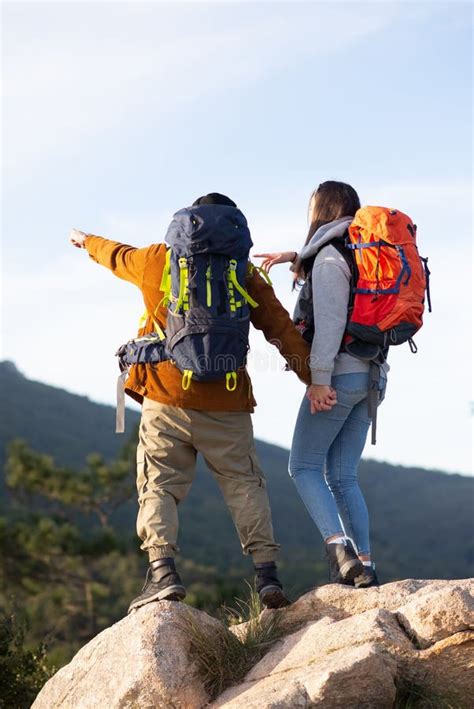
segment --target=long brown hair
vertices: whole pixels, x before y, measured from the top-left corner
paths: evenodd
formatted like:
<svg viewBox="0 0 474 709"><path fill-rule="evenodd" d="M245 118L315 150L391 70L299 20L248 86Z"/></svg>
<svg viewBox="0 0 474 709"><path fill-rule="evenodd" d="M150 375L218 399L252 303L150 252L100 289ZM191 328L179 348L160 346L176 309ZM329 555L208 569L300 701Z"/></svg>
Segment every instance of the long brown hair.
<svg viewBox="0 0 474 709"><path fill-rule="evenodd" d="M335 181L325 181L318 186L311 195L308 206L309 218L309 229L305 242L305 246L309 243L316 232L321 226L337 219L347 216L353 216L360 207L360 200L357 193L353 187L346 183ZM294 285L306 277L305 265L302 259L298 256L292 269L294 273Z"/></svg>

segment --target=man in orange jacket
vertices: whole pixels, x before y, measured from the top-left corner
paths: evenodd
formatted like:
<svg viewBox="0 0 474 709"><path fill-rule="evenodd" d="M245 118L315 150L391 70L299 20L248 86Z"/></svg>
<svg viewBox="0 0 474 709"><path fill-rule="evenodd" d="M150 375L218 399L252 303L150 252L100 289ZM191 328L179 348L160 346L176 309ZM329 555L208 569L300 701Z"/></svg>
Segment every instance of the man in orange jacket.
<svg viewBox="0 0 474 709"><path fill-rule="evenodd" d="M219 485L236 527L244 554L251 554L256 572L256 587L264 606L274 608L289 604L277 575L275 562L279 548L274 539L270 509L264 477L256 455L251 418L255 405L250 378L245 367L240 370L235 390L230 392L220 380L199 382L193 380L187 389L182 388L182 373L168 360L157 364L139 364L132 366L125 387L127 393L142 404L142 411L137 458L137 484L139 505L137 532L142 542L141 548L148 552L150 564L142 593L130 603L129 611L155 600L182 600L186 592L175 567L174 558L177 552L178 521L177 506L186 496L193 480L197 453L201 453ZM75 247L86 249L93 260L109 269L117 276L141 288L148 316L139 336L152 332L156 324L166 330L167 308L163 303L164 293L160 288L167 250L165 243L137 248L72 229L70 240ZM309 347L294 326L288 314L276 297L272 288L250 264L246 285L247 292L259 304L250 314L251 323L275 346L304 383L310 384L311 380L307 362ZM194 204L216 204L236 206L228 197L213 193L197 200Z"/></svg>

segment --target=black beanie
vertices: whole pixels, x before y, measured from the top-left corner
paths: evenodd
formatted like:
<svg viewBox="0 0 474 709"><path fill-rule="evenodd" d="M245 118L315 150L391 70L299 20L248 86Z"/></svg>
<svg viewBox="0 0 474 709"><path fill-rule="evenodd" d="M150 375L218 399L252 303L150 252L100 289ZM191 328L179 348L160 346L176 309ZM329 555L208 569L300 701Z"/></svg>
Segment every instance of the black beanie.
<svg viewBox="0 0 474 709"><path fill-rule="evenodd" d="M210 193L197 199L193 202L192 206L205 205L222 205L226 206L237 207L237 205L228 197L219 193Z"/></svg>

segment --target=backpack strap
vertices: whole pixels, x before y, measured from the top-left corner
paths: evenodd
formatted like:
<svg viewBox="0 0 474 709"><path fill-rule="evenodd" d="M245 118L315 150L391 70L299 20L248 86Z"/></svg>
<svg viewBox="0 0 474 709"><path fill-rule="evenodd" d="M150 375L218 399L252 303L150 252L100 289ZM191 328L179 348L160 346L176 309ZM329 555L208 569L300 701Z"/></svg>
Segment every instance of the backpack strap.
<svg viewBox="0 0 474 709"><path fill-rule="evenodd" d="M187 260L185 257L180 257L178 261L180 271L179 292L175 307L176 314L182 306L184 312L185 311L189 310L189 272Z"/></svg>
<svg viewBox="0 0 474 709"><path fill-rule="evenodd" d="M117 380L117 384L116 395L117 399L116 404L116 433L125 433L125 382L129 375L128 368L122 371Z"/></svg>
<svg viewBox="0 0 474 709"><path fill-rule="evenodd" d="M238 281L236 274L237 265L237 261L234 259L230 259L229 264L229 272L228 270L230 284L232 285L232 291L234 287L249 305L254 308L258 307L258 304L250 295L241 285Z"/></svg>
<svg viewBox="0 0 474 709"><path fill-rule="evenodd" d="M428 257L420 257L423 265L425 275L426 283L426 291L428 306L428 312L431 313L432 309L430 289L430 278L431 272L428 266Z"/></svg>
<svg viewBox="0 0 474 709"><path fill-rule="evenodd" d="M211 261L210 259L208 265L206 269L206 303L208 308L212 308L212 272Z"/></svg>
<svg viewBox="0 0 474 709"><path fill-rule="evenodd" d="M371 444L375 446L376 442L377 416L379 400L380 374L380 365L373 361L370 363L369 374L368 399L368 415L372 422L371 429Z"/></svg>
<svg viewBox="0 0 474 709"><path fill-rule="evenodd" d="M166 336L163 330L156 319L152 315L151 317L154 327L154 331L158 336L160 340L165 340ZM146 322L149 316L148 310L146 308L144 312L140 318L138 328L139 330L145 327ZM142 339L144 339L152 333L150 333Z"/></svg>
<svg viewBox="0 0 474 709"><path fill-rule="evenodd" d="M164 294L161 304L168 305L170 298L171 289L172 285L170 264L171 258L171 250L169 247L166 252L165 263L162 274L162 277L160 285L160 289Z"/></svg>
<svg viewBox="0 0 474 709"><path fill-rule="evenodd" d="M349 268L351 276L351 281L350 294L348 308L350 313L352 309L355 295L354 290L358 277L357 265L355 257L355 252L348 247L349 241L349 233L347 229L343 236L335 238L328 243L334 246L334 247L344 259Z"/></svg>
<svg viewBox="0 0 474 709"><path fill-rule="evenodd" d="M257 271L264 279L268 285L273 286L273 283L268 273L262 268L253 264L249 263L249 274L253 273L253 271Z"/></svg>

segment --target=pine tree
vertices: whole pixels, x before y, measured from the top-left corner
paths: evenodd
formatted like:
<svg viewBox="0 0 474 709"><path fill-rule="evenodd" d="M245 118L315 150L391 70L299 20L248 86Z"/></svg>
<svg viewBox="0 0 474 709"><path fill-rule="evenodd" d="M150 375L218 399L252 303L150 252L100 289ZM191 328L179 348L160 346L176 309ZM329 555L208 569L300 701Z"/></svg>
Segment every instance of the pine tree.
<svg viewBox="0 0 474 709"><path fill-rule="evenodd" d="M90 455L83 470L78 471L56 466L51 457L34 452L22 441L17 440L9 446L6 468L6 482L10 495L9 516L0 517L0 598L5 606L12 595L26 609L32 637L36 640L53 637L60 652L57 659L67 655L124 614L127 602L136 591L141 571L138 555L124 537L119 537L111 524L112 514L125 502L135 495L133 456L133 444L129 444L114 462L108 463L99 455Z"/></svg>

